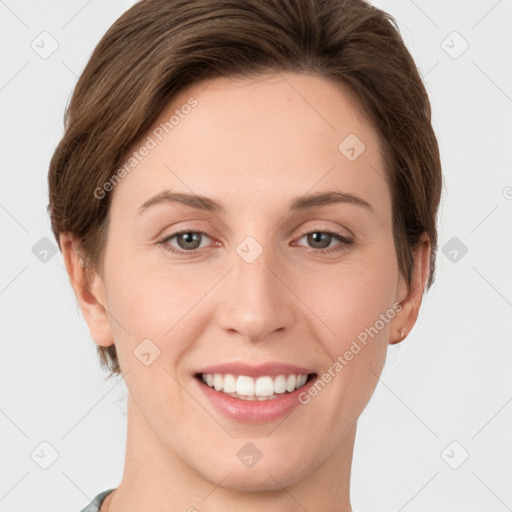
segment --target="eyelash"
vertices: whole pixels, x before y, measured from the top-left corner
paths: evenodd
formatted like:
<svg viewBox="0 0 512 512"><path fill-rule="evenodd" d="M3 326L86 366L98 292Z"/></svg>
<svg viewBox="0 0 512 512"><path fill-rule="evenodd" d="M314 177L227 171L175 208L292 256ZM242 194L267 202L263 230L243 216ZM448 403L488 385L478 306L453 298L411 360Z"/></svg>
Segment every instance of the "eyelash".
<svg viewBox="0 0 512 512"><path fill-rule="evenodd" d="M321 249L309 248L313 253L320 254L328 254L336 252L339 252L348 248L354 244L354 240L347 238L332 231L326 230L313 229L309 230L300 231L301 235L300 239L309 234L316 233L328 234L341 243L333 248L327 248ZM189 251L183 250L178 250L168 244L170 240L180 235L187 233L191 233L204 235L210 238L207 233L199 229L186 229L173 233L167 236L158 242L164 249L174 254L187 254L194 255L200 249L194 249Z"/></svg>

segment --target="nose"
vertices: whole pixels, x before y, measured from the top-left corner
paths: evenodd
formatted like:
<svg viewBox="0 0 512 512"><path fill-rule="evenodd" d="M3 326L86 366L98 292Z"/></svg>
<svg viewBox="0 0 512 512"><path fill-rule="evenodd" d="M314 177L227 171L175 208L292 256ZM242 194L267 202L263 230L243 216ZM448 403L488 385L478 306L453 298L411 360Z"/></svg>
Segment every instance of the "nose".
<svg viewBox="0 0 512 512"><path fill-rule="evenodd" d="M236 335L251 342L258 342L267 339L275 332L289 329L297 321L294 312L294 294L290 291L285 272L275 257L271 248L259 246L253 243L239 248L239 252L234 251L232 262L232 269L226 277L220 297L216 315L221 328L232 336ZM257 253L262 249L261 253L251 262L251 251Z"/></svg>

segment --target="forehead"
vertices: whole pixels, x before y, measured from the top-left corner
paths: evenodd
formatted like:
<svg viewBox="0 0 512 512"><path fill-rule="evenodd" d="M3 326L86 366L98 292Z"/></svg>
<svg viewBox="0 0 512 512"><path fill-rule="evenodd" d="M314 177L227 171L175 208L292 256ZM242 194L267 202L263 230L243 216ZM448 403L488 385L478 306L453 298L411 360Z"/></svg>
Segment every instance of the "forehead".
<svg viewBox="0 0 512 512"><path fill-rule="evenodd" d="M292 73L277 73L250 78L220 78L195 84L179 93L166 107L139 144L134 147L135 152L151 139L151 147L115 189L112 206L118 205L134 211L149 197L165 189L221 198L224 205L236 209L248 204L276 206L289 198L334 187L389 206L389 192L379 138L370 120L352 92L329 80L312 75Z"/></svg>

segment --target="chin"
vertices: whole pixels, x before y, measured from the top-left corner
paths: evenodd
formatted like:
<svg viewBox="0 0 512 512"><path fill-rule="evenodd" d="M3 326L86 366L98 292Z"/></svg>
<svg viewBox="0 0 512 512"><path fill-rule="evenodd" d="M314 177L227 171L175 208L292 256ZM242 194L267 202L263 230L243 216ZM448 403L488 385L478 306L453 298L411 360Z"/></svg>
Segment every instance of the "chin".
<svg viewBox="0 0 512 512"><path fill-rule="evenodd" d="M246 467L237 459L235 464L224 465L213 468L209 467L204 476L215 485L219 485L223 488L238 491L280 491L284 487L288 487L295 484L303 477L307 470L303 462L299 467L299 463L286 458L280 460L262 459L251 467ZM225 479L223 480L221 475L224 475Z"/></svg>

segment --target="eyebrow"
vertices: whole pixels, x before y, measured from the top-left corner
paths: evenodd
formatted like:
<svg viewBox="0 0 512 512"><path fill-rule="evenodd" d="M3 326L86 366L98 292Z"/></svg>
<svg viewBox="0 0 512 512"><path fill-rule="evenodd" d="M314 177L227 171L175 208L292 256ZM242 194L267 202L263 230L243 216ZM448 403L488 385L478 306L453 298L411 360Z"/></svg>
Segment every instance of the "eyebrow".
<svg viewBox="0 0 512 512"><path fill-rule="evenodd" d="M367 201L356 195L340 191L329 191L319 193L300 196L293 199L290 203L289 211L301 211L317 207L334 204L345 203L363 207L373 211L372 207ZM208 197L199 195L173 192L169 190L165 190L149 199L139 207L138 212L140 214L151 206L164 203L180 203L198 209L211 212L221 213L225 211L221 204Z"/></svg>

